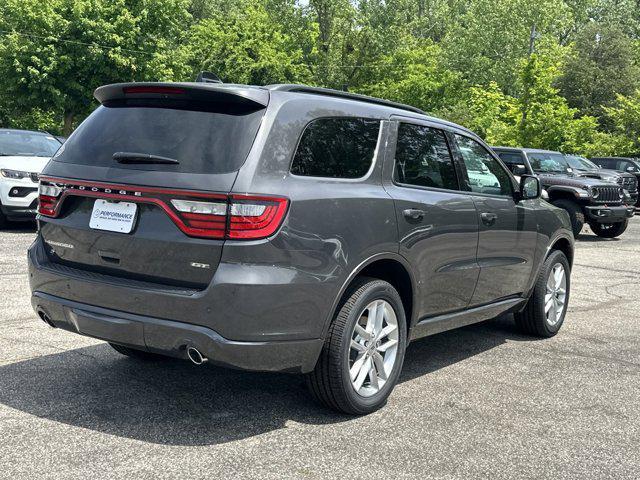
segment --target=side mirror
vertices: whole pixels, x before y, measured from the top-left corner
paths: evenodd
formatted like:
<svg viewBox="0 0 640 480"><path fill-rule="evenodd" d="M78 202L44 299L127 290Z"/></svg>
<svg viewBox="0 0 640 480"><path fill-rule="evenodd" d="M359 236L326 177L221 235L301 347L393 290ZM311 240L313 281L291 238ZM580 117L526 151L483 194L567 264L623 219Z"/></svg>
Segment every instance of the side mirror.
<svg viewBox="0 0 640 480"><path fill-rule="evenodd" d="M542 194L540 181L537 177L529 175L523 175L521 178L519 196L521 200L534 199L539 198Z"/></svg>
<svg viewBox="0 0 640 480"><path fill-rule="evenodd" d="M631 172L631 173L636 171L635 167L631 166L628 166L626 169L627 172Z"/></svg>

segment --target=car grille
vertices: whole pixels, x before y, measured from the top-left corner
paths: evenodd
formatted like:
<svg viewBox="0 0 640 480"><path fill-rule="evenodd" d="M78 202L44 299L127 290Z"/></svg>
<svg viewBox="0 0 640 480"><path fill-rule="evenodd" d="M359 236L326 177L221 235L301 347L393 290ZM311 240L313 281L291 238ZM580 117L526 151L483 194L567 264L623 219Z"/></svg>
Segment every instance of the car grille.
<svg viewBox="0 0 640 480"><path fill-rule="evenodd" d="M34 172L32 172L31 174L30 172L30 177L33 182L37 183L39 180L39 174Z"/></svg>
<svg viewBox="0 0 640 480"><path fill-rule="evenodd" d="M635 193L637 190L637 182L635 178L636 177L620 177L617 181L618 184L631 193Z"/></svg>
<svg viewBox="0 0 640 480"><path fill-rule="evenodd" d="M598 203L609 203L611 204L616 203L621 203L618 186L600 186L594 188L599 192L598 197L594 200Z"/></svg>

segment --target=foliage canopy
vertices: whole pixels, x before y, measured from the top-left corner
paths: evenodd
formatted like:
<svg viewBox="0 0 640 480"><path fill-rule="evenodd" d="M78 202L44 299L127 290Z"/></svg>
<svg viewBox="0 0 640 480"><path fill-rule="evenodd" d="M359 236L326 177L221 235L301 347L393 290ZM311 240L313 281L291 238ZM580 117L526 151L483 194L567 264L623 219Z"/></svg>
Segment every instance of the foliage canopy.
<svg viewBox="0 0 640 480"><path fill-rule="evenodd" d="M359 92L413 105L476 130L492 144L517 145L565 150L589 155L602 154L632 155L640 153L640 11L635 0L311 0L47 0L0 0L0 125L39 129L68 134L96 105L91 92L99 85L115 82L153 80L189 81L201 70L212 70L227 82L262 84L285 82L310 84Z"/></svg>

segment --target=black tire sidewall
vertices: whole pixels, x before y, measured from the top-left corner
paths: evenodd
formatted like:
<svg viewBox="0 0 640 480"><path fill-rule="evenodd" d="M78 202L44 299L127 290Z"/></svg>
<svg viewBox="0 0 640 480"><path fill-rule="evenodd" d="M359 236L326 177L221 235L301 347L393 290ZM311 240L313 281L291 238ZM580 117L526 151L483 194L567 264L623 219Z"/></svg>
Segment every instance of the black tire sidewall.
<svg viewBox="0 0 640 480"><path fill-rule="evenodd" d="M354 409L368 412L376 409L384 404L397 382L402 369L406 345L406 317L401 299L396 290L388 283L381 280L369 282L366 290L353 305L348 315L340 346L340 356L342 360L342 386L348 401ZM398 321L399 335L397 358L392 372L382 389L372 397L364 397L355 392L351 383L349 372L349 359L351 336L355 324L365 307L374 300L385 300L393 307Z"/></svg>
<svg viewBox="0 0 640 480"><path fill-rule="evenodd" d="M581 232L585 222L584 214L579 204L571 200L564 199L560 199L552 202L553 205L566 211L569 215L569 216L574 237L577 237Z"/></svg>
<svg viewBox="0 0 640 480"><path fill-rule="evenodd" d="M615 238L621 235L626 231L628 225L628 221L626 218L624 221L616 223L614 227L610 230L601 230L600 227L601 225L596 223L590 226L593 232L598 236L604 238Z"/></svg>
<svg viewBox="0 0 640 480"><path fill-rule="evenodd" d="M570 266L565 254L557 250L551 253L545 261L541 270L534 294L536 296L535 301L536 315L542 319L542 326L550 336L557 333L563 325L566 315L570 298L571 284ZM546 284L552 267L557 263L561 263L565 269L566 285L566 291L565 304L561 320L552 326L546 320L545 306Z"/></svg>

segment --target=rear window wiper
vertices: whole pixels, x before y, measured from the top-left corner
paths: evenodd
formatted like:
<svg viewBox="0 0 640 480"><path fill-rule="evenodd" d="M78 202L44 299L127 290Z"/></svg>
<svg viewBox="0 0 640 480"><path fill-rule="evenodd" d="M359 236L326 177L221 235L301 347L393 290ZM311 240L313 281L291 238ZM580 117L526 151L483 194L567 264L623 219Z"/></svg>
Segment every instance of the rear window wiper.
<svg viewBox="0 0 640 480"><path fill-rule="evenodd" d="M113 159L122 164L180 164L178 160L151 154L130 152L115 152L112 157Z"/></svg>

